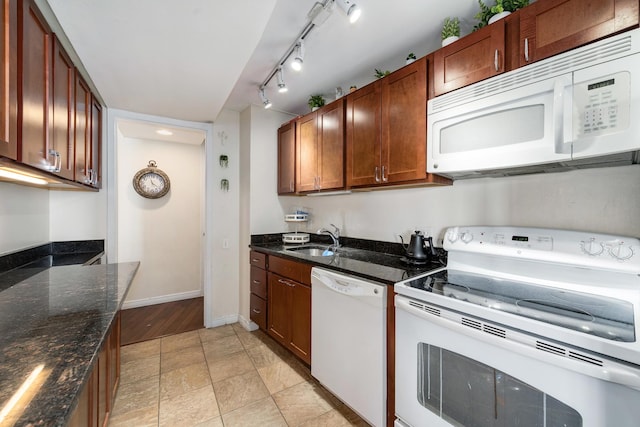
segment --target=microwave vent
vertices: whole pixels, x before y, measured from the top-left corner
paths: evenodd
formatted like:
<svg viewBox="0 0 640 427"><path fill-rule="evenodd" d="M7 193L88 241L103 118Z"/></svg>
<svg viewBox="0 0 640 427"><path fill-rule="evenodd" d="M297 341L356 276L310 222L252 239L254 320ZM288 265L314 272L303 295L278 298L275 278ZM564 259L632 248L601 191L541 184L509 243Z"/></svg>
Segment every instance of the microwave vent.
<svg viewBox="0 0 640 427"><path fill-rule="evenodd" d="M501 92L558 76L582 68L600 63L629 54L632 50L632 36L629 32L624 35L603 40L526 66L442 95L432 99L430 113L434 113L471 102Z"/></svg>

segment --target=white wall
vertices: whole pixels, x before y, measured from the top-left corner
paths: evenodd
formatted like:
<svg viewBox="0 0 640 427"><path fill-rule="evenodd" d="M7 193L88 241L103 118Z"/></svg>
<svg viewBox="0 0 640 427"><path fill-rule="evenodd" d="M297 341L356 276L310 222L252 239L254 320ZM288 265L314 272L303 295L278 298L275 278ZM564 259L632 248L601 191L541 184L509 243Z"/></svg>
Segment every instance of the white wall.
<svg viewBox="0 0 640 427"><path fill-rule="evenodd" d="M203 226L202 217L204 198L204 146L127 138L120 134L117 140L116 174L117 186L117 244L118 262L140 261L140 267L125 301L126 308L202 295L202 276L201 259ZM145 167L151 159L155 160L159 168L169 176L172 190L164 197L159 199L147 199L138 195L133 188L132 179L136 172Z"/></svg>
<svg viewBox="0 0 640 427"><path fill-rule="evenodd" d="M49 191L10 183L0 182L0 255L13 252L49 242Z"/></svg>
<svg viewBox="0 0 640 427"><path fill-rule="evenodd" d="M283 218L284 212L277 195L277 129L284 123L291 119L291 115L274 111L268 111L261 107L251 106L240 113L240 156L241 162L240 201L240 248L239 253L240 279L239 284L240 320L248 327L249 311L250 280L249 273L249 247L251 234L262 234L282 231L285 223Z"/></svg>
<svg viewBox="0 0 640 427"><path fill-rule="evenodd" d="M216 325L237 321L239 306L238 285L240 278L238 253L240 249L239 230L240 225L239 202L241 189L240 176L240 155L239 150L240 130L239 126L240 118L239 113L227 110L223 110L216 119L213 128L213 166L209 172L210 177L208 181L213 188L213 197L212 224L213 228L212 243L212 316ZM228 168L221 167L218 160L221 154L227 155L229 160ZM220 183L221 179L228 179L230 184L228 192L221 190Z"/></svg>
<svg viewBox="0 0 640 427"><path fill-rule="evenodd" d="M584 170L547 174L455 181L453 186L434 188L400 189L360 193L338 196L296 198L282 196L280 200L285 211L303 206L310 211L312 220L306 228L312 232L332 222L342 229L342 234L350 237L399 242L398 233L408 237L412 230L421 229L441 239L446 227L457 225L512 225L572 229L635 236L640 236L640 165L633 166Z"/></svg>
<svg viewBox="0 0 640 427"><path fill-rule="evenodd" d="M60 191L49 191L49 199L50 215L49 219L50 227L50 241L87 240L101 240L106 238L106 217L107 213L106 198L106 192L104 189L98 192Z"/></svg>

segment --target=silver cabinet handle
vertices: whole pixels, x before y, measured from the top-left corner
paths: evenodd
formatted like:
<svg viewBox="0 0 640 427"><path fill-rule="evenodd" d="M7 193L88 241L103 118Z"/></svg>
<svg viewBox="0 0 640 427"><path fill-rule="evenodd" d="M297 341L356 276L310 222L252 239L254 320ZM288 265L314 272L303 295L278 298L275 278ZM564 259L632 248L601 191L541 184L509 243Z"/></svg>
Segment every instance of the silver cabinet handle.
<svg viewBox="0 0 640 427"><path fill-rule="evenodd" d="M525 38L524 43L524 57L526 62L528 62L530 61L529 54L529 47L528 38Z"/></svg>
<svg viewBox="0 0 640 427"><path fill-rule="evenodd" d="M295 284L290 282L290 281L283 279L278 279L278 282L282 284L286 285L290 287L295 287Z"/></svg>
<svg viewBox="0 0 640 427"><path fill-rule="evenodd" d="M382 180L383 182L387 182L388 181L388 177L386 175L385 171L385 167L383 164L382 169Z"/></svg>
<svg viewBox="0 0 640 427"><path fill-rule="evenodd" d="M255 308L251 310L256 314L260 314L261 312L261 310L255 309Z"/></svg>
<svg viewBox="0 0 640 427"><path fill-rule="evenodd" d="M377 167L376 165L374 172L375 182L378 183L380 182L379 171L378 165Z"/></svg>
<svg viewBox="0 0 640 427"><path fill-rule="evenodd" d="M48 152L48 157L54 157L53 161L54 165L47 168L52 172L60 172L61 170L61 162L62 162L60 153L57 151L53 149L49 149Z"/></svg>
<svg viewBox="0 0 640 427"><path fill-rule="evenodd" d="M256 263L260 261L260 260L256 258L252 258L251 261L251 262Z"/></svg>
<svg viewBox="0 0 640 427"><path fill-rule="evenodd" d="M495 51L494 57L494 61L495 71L498 72L499 70L499 52L497 48Z"/></svg>
<svg viewBox="0 0 640 427"><path fill-rule="evenodd" d="M262 282L259 280L255 280L255 278L252 282L256 284L260 284Z"/></svg>

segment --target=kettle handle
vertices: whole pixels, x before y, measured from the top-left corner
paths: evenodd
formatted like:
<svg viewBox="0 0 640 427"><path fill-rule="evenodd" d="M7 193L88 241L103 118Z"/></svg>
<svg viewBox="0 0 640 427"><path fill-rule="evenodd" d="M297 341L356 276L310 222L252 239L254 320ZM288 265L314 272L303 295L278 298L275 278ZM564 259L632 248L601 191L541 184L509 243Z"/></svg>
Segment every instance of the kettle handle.
<svg viewBox="0 0 640 427"><path fill-rule="evenodd" d="M406 245L404 242L402 235L397 235L400 237L402 246L403 246L406 251L408 248L408 242Z"/></svg>

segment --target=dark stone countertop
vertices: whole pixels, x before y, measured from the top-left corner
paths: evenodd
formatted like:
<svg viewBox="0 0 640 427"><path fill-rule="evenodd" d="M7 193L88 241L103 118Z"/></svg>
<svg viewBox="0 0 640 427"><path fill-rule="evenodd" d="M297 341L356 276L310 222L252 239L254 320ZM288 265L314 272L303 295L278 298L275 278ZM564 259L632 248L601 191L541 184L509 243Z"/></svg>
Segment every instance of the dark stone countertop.
<svg viewBox="0 0 640 427"><path fill-rule="evenodd" d="M81 266L76 265L52 267L38 273L0 292L0 408L3 408L36 369L41 369L30 387L4 421L16 426L65 426L77 403L78 397L92 369L108 331L120 308L139 265L137 262L128 263Z"/></svg>
<svg viewBox="0 0 640 427"><path fill-rule="evenodd" d="M303 262L390 285L408 278L440 268L446 264L446 254L443 249L436 248L438 258L421 266L410 266L402 261L402 256L398 254L398 244L370 241L341 237L340 241L343 246L339 248L335 256L322 257L305 255L287 249L297 245L284 245L271 238L253 236L250 248L268 254ZM330 244L326 241L312 237L312 244Z"/></svg>

